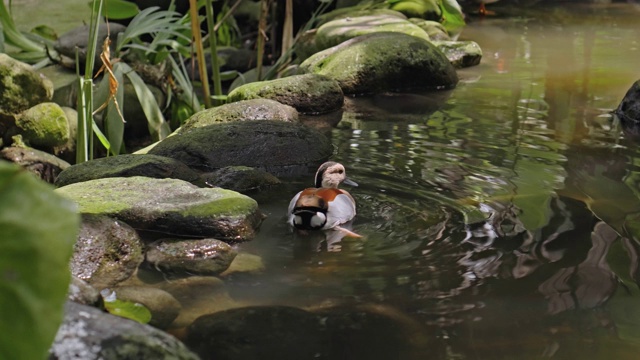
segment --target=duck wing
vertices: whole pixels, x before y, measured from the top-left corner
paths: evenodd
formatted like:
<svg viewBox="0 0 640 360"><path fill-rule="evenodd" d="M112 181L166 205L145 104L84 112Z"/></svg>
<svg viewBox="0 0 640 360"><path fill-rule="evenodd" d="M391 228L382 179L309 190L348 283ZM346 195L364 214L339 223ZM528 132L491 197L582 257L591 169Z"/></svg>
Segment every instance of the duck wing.
<svg viewBox="0 0 640 360"><path fill-rule="evenodd" d="M336 195L334 199L328 204L327 221L324 227L326 229L333 228L341 224L343 224L353 219L356 214L356 209L355 202L351 195L345 191L337 190L341 192Z"/></svg>

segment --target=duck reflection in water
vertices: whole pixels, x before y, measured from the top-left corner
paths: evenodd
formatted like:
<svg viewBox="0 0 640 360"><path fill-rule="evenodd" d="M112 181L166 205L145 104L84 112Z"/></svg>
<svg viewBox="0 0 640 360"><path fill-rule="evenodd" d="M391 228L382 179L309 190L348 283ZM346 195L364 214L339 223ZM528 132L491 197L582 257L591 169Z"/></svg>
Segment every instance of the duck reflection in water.
<svg viewBox="0 0 640 360"><path fill-rule="evenodd" d="M357 186L355 182L347 178L345 169L342 164L330 161L322 164L316 173L314 182L315 187L305 189L296 194L290 202L288 209L288 223L296 229L300 235L310 235L321 240L311 240L316 242L318 247L326 241L328 251L339 251L335 244L341 241L345 236L356 237L362 237L351 230L351 225L356 213L356 204L352 196L346 191L338 188L342 183L350 185Z"/></svg>

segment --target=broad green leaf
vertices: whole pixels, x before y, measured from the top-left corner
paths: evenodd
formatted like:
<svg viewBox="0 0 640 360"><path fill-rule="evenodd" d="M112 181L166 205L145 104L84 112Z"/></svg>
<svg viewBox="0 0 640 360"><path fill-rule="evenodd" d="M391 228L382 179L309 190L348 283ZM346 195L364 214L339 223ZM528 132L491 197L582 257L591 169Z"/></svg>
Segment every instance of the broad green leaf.
<svg viewBox="0 0 640 360"><path fill-rule="evenodd" d="M63 308L70 279L69 261L71 256L79 225L79 217L74 203L56 194L50 186L19 167L3 161L0 166L0 247L0 328L5 336L0 336L0 359L44 359L62 320Z"/></svg>
<svg viewBox="0 0 640 360"><path fill-rule="evenodd" d="M458 33L461 29L461 28L465 26L464 15L460 6L456 0L440 0L440 6L442 13L442 24L445 28L450 34Z"/></svg>
<svg viewBox="0 0 640 360"><path fill-rule="evenodd" d="M145 324L151 320L152 316L150 311L142 304L135 302L117 299L116 293L108 289L101 290L102 297L103 295L105 309L111 314L126 318Z"/></svg>
<svg viewBox="0 0 640 360"><path fill-rule="evenodd" d="M154 140L160 140L166 137L171 131L168 123L167 123L157 102L151 91L140 77L130 66L125 63L121 63L122 70L129 79L135 91L144 113L147 119L150 133Z"/></svg>
<svg viewBox="0 0 640 360"><path fill-rule="evenodd" d="M137 15L140 11L137 5L133 2L126 1L122 0L108 0L104 9L104 16L110 19L128 19L133 17Z"/></svg>

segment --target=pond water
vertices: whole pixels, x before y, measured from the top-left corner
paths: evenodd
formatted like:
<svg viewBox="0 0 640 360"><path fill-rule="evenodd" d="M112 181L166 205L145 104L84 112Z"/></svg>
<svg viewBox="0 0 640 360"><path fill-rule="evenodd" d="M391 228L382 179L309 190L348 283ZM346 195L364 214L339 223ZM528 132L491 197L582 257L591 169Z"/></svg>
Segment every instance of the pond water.
<svg viewBox="0 0 640 360"><path fill-rule="evenodd" d="M232 277L227 284L233 297L251 304L278 304L315 308L324 304L375 304L414 322L433 351L422 359L529 359L547 357L563 359L637 359L640 348L640 302L638 263L640 251L640 152L638 143L626 138L610 114L635 80L640 79L640 6L626 4L502 9L496 17L472 18L460 37L478 42L485 53L481 65L460 71L461 82L455 90L444 93L382 95L370 98L349 99L339 127L329 132L337 151L333 159L346 165L348 175L361 186L349 189L359 206L353 229L364 238L327 239L324 235L296 237L284 223L288 201L299 189L312 185L312 176L292 180L280 191L259 197L260 206L267 215L256 240L239 247L263 257L267 271L260 276Z"/></svg>

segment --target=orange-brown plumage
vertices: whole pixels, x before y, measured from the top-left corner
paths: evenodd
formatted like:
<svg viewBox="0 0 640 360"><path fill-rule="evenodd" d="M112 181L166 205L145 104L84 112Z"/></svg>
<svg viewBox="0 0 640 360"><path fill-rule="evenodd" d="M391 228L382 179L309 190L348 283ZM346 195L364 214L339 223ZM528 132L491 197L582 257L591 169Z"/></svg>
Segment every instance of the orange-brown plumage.
<svg viewBox="0 0 640 360"><path fill-rule="evenodd" d="M315 180L316 187L305 189L294 196L289 205L288 212L288 222L296 228L306 230L313 230L340 229L339 225L346 223L353 219L356 214L355 202L352 196L345 190L337 189L342 182L358 185L347 179L345 170L343 165L333 162L326 162L319 167ZM360 236L346 230L352 236Z"/></svg>

